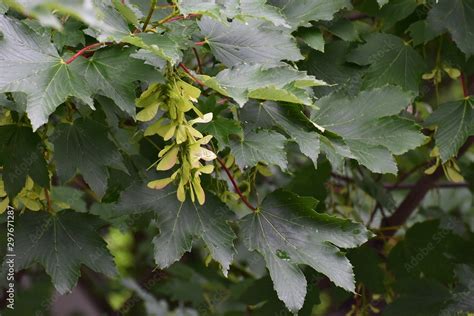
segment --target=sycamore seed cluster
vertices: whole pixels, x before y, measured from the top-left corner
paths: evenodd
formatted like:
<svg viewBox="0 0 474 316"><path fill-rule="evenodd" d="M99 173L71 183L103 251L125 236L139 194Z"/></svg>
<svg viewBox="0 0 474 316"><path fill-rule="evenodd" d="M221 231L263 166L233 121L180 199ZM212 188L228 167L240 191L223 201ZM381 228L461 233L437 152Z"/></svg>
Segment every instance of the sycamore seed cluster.
<svg viewBox="0 0 474 316"><path fill-rule="evenodd" d="M208 162L213 160L217 157L213 152L203 147L211 140L212 135L204 136L192 126L199 123L206 123L212 120L212 113L203 115L194 105L200 95L200 90L182 80L178 76L173 75L168 77L168 82L164 84L152 84L142 94L136 103L139 108L144 108L136 115L139 121L148 122L156 118L160 109L164 114L148 127L145 131L145 136L159 135L166 141L172 142L163 148L158 154L159 158L156 169L160 171L167 171L178 165L180 167L169 177L149 182L148 187L154 189L162 189L172 182L178 183L177 198L183 203L188 193L193 203L196 199L202 205L205 201L205 194L201 184L200 174L211 174L214 169L214 165L206 165L201 161ZM198 118L188 120L186 113L192 110Z"/></svg>

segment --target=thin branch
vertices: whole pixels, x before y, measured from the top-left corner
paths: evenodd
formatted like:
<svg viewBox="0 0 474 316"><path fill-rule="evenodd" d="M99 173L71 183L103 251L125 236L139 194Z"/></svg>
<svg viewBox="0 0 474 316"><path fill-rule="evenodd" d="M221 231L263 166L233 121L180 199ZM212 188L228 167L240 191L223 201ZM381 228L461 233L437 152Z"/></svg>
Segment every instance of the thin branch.
<svg viewBox="0 0 474 316"><path fill-rule="evenodd" d="M461 78L461 83L463 91L463 93L464 97L468 97L469 96L468 85L466 81L466 79L464 73L461 73L460 80Z"/></svg>
<svg viewBox="0 0 474 316"><path fill-rule="evenodd" d="M199 17L202 15L200 14L190 14L186 16L182 15L175 16L167 18L159 22L161 23L158 24L163 24L172 22L180 20L193 18L195 17Z"/></svg>
<svg viewBox="0 0 474 316"><path fill-rule="evenodd" d="M191 72L183 63L179 63L179 67L183 69L188 76L194 81L200 85L203 86L205 86L205 84L194 76Z"/></svg>
<svg viewBox="0 0 474 316"><path fill-rule="evenodd" d="M44 188L45 197L47 202L47 211L51 213L52 211L52 204L48 189L46 188Z"/></svg>
<svg viewBox="0 0 474 316"><path fill-rule="evenodd" d="M197 68L198 73L202 74L203 70L202 69L202 65L201 60L197 51L196 48L192 47L193 52L196 58L198 69Z"/></svg>
<svg viewBox="0 0 474 316"><path fill-rule="evenodd" d="M237 183L229 169L226 166L224 161L219 157L217 157L217 160L221 166L225 173L226 173L234 188L236 193L237 193L242 201L247 207L253 211L255 211L258 209L253 206L250 203L241 191Z"/></svg>
<svg viewBox="0 0 474 316"><path fill-rule="evenodd" d="M436 182L442 177L444 173L442 168L438 168L433 174L425 175L415 183L408 194L393 214L384 220L381 227L399 226L405 223L405 222L418 207L426 195L432 188L436 187ZM461 148L457 157L461 157L470 147L474 142L474 138L472 135ZM396 230L385 233L390 236L395 234Z"/></svg>
<svg viewBox="0 0 474 316"><path fill-rule="evenodd" d="M412 184L405 184L397 182L397 183L392 184L388 183L382 185L387 190L393 191L394 190L403 190L412 189L418 185L416 183ZM469 183L464 182L460 183L435 183L432 188L460 188L469 187ZM334 178L347 183L351 183L355 182L354 179L335 173L331 173L331 176ZM415 168L418 169L419 167Z"/></svg>
<svg viewBox="0 0 474 316"><path fill-rule="evenodd" d="M155 10L156 4L157 4L157 0L151 0L151 5L147 16L145 20L142 28L142 32L145 32L148 25L150 21Z"/></svg>
<svg viewBox="0 0 474 316"><path fill-rule="evenodd" d="M466 188L470 186L469 183L463 182L459 183L438 183L433 186L433 188L447 189L456 188ZM415 184L385 184L384 187L388 190L403 190L412 189L417 185Z"/></svg>
<svg viewBox="0 0 474 316"><path fill-rule="evenodd" d="M66 61L65 62L66 64L70 64L80 56L87 52L88 51L92 50L92 49L111 44L110 42L98 42L100 43L95 43L87 46L83 48Z"/></svg>

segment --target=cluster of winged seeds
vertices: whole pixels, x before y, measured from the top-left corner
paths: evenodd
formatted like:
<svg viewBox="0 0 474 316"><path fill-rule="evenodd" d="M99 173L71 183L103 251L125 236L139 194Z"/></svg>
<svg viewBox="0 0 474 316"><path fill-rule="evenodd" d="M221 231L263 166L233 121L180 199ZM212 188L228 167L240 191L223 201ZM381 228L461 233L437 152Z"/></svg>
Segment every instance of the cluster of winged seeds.
<svg viewBox="0 0 474 316"><path fill-rule="evenodd" d="M216 156L212 151L204 147L212 139L212 135L204 136L192 126L199 123L206 123L212 120L212 113L202 114L194 105L201 93L199 89L187 83L177 76L171 75L166 84L156 83L152 84L142 94L135 104L142 109L137 116L138 120L144 122L155 120L145 131L145 136L159 135L166 141L171 141L158 154L159 159L156 168L159 171L171 170L175 165L180 167L169 177L148 182L148 187L154 189L162 189L172 182L178 183L177 198L183 203L188 193L193 203L196 199L202 205L205 201L205 194L201 184L200 174L209 174L213 172L215 166L202 163L214 160ZM187 115L192 110L197 118L187 120Z"/></svg>

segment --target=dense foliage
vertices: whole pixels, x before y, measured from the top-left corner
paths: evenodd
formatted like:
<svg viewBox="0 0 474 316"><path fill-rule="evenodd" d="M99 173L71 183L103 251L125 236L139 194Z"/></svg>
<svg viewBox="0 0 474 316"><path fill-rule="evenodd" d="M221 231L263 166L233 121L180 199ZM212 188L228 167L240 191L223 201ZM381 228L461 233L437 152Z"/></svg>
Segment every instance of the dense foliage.
<svg viewBox="0 0 474 316"><path fill-rule="evenodd" d="M470 147L474 140L474 35L474 0L110 0L0 0L0 196L2 257L7 243L6 209L15 208L14 252L17 284L15 310L9 309L3 292L4 315L60 315L62 294L80 292L98 313L136 315L377 315L466 315L474 312L474 152ZM1 285L6 286L7 263L3 265Z"/></svg>

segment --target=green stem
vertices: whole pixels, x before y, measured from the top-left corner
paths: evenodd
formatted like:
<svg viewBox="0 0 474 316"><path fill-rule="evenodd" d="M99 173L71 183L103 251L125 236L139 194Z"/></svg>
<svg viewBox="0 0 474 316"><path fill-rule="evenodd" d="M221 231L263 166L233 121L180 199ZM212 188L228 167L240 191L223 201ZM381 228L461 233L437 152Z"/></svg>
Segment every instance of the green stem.
<svg viewBox="0 0 474 316"><path fill-rule="evenodd" d="M144 24L142 30L144 32L145 32L148 25L151 19L156 7L157 1L158 0L151 0L151 5L147 16L144 22Z"/></svg>

